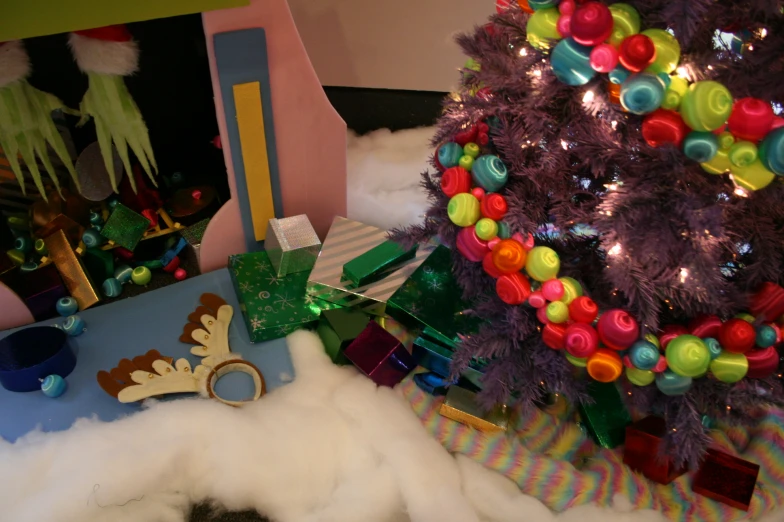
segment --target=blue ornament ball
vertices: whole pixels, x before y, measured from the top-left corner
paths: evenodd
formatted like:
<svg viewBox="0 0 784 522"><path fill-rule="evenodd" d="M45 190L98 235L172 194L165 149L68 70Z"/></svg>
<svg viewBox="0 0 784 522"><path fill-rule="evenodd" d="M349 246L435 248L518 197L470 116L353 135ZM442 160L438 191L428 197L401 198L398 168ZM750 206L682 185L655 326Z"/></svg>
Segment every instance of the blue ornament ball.
<svg viewBox="0 0 784 522"><path fill-rule="evenodd" d="M33 250L34 246L34 241L28 236L18 236L14 241L14 248L20 251L25 254L29 253Z"/></svg>
<svg viewBox="0 0 784 522"><path fill-rule="evenodd" d="M545 9L549 8L554 7L558 4L559 0L528 0L528 4L531 9L535 10Z"/></svg>
<svg viewBox="0 0 784 522"><path fill-rule="evenodd" d="M759 151L759 156L765 167L779 176L784 176L784 127L780 127L772 131L765 137L761 143Z"/></svg>
<svg viewBox="0 0 784 522"><path fill-rule="evenodd" d="M105 296L110 298L119 296L122 292L122 285L118 279L113 277L110 277L105 280L102 285L102 289Z"/></svg>
<svg viewBox="0 0 784 522"><path fill-rule="evenodd" d="M621 89L620 100L623 107L630 112L634 114L641 115L651 113L660 107L664 99L665 90L663 82L656 75L649 73L639 73L630 77L622 84Z"/></svg>
<svg viewBox="0 0 784 522"><path fill-rule="evenodd" d="M108 200L107 203L108 208L113 211L118 205L119 201L116 197L112 197L114 198Z"/></svg>
<svg viewBox="0 0 784 522"><path fill-rule="evenodd" d="M115 269L114 276L121 284L125 284L131 281L132 274L133 270L130 266L126 265L121 265Z"/></svg>
<svg viewBox="0 0 784 522"><path fill-rule="evenodd" d="M74 314L78 311L78 304L75 298L71 297L64 297L59 299L56 303L56 310L58 314L64 317L70 316Z"/></svg>
<svg viewBox="0 0 784 522"><path fill-rule="evenodd" d="M31 272L37 269L38 268L38 264L37 263L33 261L23 263L20 267L21 272Z"/></svg>
<svg viewBox="0 0 784 522"><path fill-rule="evenodd" d="M704 344L705 344L709 351L711 360L716 359L722 352L722 347L718 340L714 338L703 338L702 340Z"/></svg>
<svg viewBox="0 0 784 522"><path fill-rule="evenodd" d="M459 144L452 142L447 142L440 146L437 151L437 159L441 166L446 169L453 167L458 166L460 159L463 155L463 149Z"/></svg>
<svg viewBox="0 0 784 522"><path fill-rule="evenodd" d="M608 74L611 83L619 85L624 83L631 74L631 72L619 64Z"/></svg>
<svg viewBox="0 0 784 522"><path fill-rule="evenodd" d="M773 327L766 325L761 325L756 327L756 345L760 348L767 348L776 344L777 334Z"/></svg>
<svg viewBox="0 0 784 522"><path fill-rule="evenodd" d="M91 248L100 246L104 241L104 239L98 231L93 228L85 230L82 236L82 240L87 248Z"/></svg>
<svg viewBox="0 0 784 522"><path fill-rule="evenodd" d="M666 395L672 396L683 395L689 390L692 382L692 378L679 375L668 369L663 372L656 375L656 385L660 391Z"/></svg>
<svg viewBox="0 0 784 522"><path fill-rule="evenodd" d="M654 368L659 361L660 355L658 348L652 343L646 340L642 339L635 342L629 349L629 357L632 363L637 369L644 370L650 370Z"/></svg>
<svg viewBox="0 0 784 522"><path fill-rule="evenodd" d="M592 48L587 46L583 46L570 37L562 40L554 47L550 57L550 61L552 69L556 77L562 82L571 86L579 86L587 84L597 73L590 65L590 55Z"/></svg>
<svg viewBox="0 0 784 522"><path fill-rule="evenodd" d="M507 181L508 177L507 168L498 156L492 155L483 155L475 160L473 166L471 173L474 182L488 193L492 192L496 192L503 188Z"/></svg>
<svg viewBox="0 0 784 522"><path fill-rule="evenodd" d="M712 160L718 152L719 148L719 141L717 136L713 132L691 131L685 138L682 145L684 154L690 159L697 162L702 163Z"/></svg>
<svg viewBox="0 0 784 522"><path fill-rule="evenodd" d="M41 383L41 390L47 397L56 398L64 394L67 388L67 383L61 376L52 374L46 377Z"/></svg>
<svg viewBox="0 0 784 522"><path fill-rule="evenodd" d="M77 315L68 316L62 326L63 330L70 336L75 337L80 335L85 331L86 325L84 321Z"/></svg>
<svg viewBox="0 0 784 522"><path fill-rule="evenodd" d="M102 217L100 213L95 211L90 211L89 218L90 223L93 225L98 225L103 224L103 220Z"/></svg>

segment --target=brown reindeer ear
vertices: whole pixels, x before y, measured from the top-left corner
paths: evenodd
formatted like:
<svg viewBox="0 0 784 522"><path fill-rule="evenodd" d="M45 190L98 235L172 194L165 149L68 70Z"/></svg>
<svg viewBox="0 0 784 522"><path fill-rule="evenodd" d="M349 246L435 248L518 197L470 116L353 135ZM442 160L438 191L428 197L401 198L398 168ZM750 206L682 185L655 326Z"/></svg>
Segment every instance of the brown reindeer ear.
<svg viewBox="0 0 784 522"><path fill-rule="evenodd" d="M203 326L199 323L189 323L184 326L183 331L179 339L181 342L185 343L192 344L196 343L192 336L193 332L198 329L203 329Z"/></svg>
<svg viewBox="0 0 784 522"><path fill-rule="evenodd" d="M192 333L197 329L205 329L201 322L201 318L205 315L216 316L220 307L227 304L225 300L216 294L210 293L203 293L200 298L201 304L192 312L188 316L188 321L183 328L183 332L179 338L181 342L192 344L196 341L192 337Z"/></svg>
<svg viewBox="0 0 784 522"><path fill-rule="evenodd" d="M117 366L108 371L99 371L97 375L97 380L101 388L108 394L116 398L123 389L136 384L131 377L134 371L154 372L153 362L157 361L164 361L169 364L173 363L173 358L163 356L156 350L149 350L146 354L134 357L132 361L126 358L122 359L118 362Z"/></svg>
<svg viewBox="0 0 784 522"><path fill-rule="evenodd" d="M198 306L195 311L188 315L188 320L194 323L201 324L201 317L206 314L215 316L215 311L212 310L204 306Z"/></svg>
<svg viewBox="0 0 784 522"><path fill-rule="evenodd" d="M222 306L228 304L224 299L217 295L212 293L206 293L201 296L201 303L208 307L216 312Z"/></svg>

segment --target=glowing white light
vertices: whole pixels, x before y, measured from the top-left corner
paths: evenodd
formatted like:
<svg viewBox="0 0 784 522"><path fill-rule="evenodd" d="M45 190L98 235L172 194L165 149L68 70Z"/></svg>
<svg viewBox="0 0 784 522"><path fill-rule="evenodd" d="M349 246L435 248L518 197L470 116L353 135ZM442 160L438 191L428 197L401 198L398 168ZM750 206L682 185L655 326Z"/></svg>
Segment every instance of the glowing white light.
<svg viewBox="0 0 784 522"><path fill-rule="evenodd" d="M611 123L612 129L615 130L617 129L617 121L613 120Z"/></svg>
<svg viewBox="0 0 784 522"><path fill-rule="evenodd" d="M618 185L617 183L614 183L607 185L607 187L610 191L614 191L618 189Z"/></svg>
<svg viewBox="0 0 784 522"><path fill-rule="evenodd" d="M689 275L689 271L685 268L681 268L680 271L680 282L684 284Z"/></svg>
<svg viewBox="0 0 784 522"><path fill-rule="evenodd" d="M687 79L688 79L689 73L688 69L685 66L681 66L676 69L677 74L682 78Z"/></svg>
<svg viewBox="0 0 784 522"><path fill-rule="evenodd" d="M768 32L766 28L761 28L759 32L759 35L761 39L763 39L767 36Z"/></svg>
<svg viewBox="0 0 784 522"><path fill-rule="evenodd" d="M707 68L709 70L713 70L713 66L712 65L708 65Z"/></svg>
<svg viewBox="0 0 784 522"><path fill-rule="evenodd" d="M749 44L748 49L749 51L753 51L754 49L754 48L752 44Z"/></svg>
<svg viewBox="0 0 784 522"><path fill-rule="evenodd" d="M620 254L622 251L622 247L620 243L616 243L608 252L608 254L612 256L616 256Z"/></svg>
<svg viewBox="0 0 784 522"><path fill-rule="evenodd" d="M542 74L541 70L537 69L536 68L533 72L534 76L540 78Z"/></svg>
<svg viewBox="0 0 784 522"><path fill-rule="evenodd" d="M524 47L522 47L519 52L519 56L526 56L527 54L527 49Z"/></svg>
<svg viewBox="0 0 784 522"><path fill-rule="evenodd" d="M586 91L582 99L583 103L590 103L594 100L595 96L593 91L589 90L587 91Z"/></svg>
<svg viewBox="0 0 784 522"><path fill-rule="evenodd" d="M736 187L734 191L734 194L740 197L747 197L749 196L748 191L742 187Z"/></svg>
<svg viewBox="0 0 784 522"><path fill-rule="evenodd" d="M561 145L564 150L567 150L568 148L568 143L564 140L562 138L561 143Z"/></svg>

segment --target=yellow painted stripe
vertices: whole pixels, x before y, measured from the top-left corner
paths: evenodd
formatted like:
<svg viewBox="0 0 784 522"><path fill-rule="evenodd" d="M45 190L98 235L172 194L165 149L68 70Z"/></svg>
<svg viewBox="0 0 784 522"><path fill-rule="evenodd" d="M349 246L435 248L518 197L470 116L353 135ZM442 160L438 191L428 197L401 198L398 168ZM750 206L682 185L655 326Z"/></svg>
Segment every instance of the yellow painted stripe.
<svg viewBox="0 0 784 522"><path fill-rule="evenodd" d="M275 218L268 157L259 82L233 85L235 105L237 116L241 149L249 198L252 221L256 240L261 241L265 239L266 232L269 219Z"/></svg>

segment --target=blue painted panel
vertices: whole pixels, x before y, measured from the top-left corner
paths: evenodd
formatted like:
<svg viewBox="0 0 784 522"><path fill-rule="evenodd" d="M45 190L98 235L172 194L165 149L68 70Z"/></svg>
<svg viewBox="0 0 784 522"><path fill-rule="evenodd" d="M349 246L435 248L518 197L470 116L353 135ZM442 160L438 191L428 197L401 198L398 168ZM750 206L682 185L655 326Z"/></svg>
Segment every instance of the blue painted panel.
<svg viewBox="0 0 784 522"><path fill-rule="evenodd" d="M0 437L12 441L39 426L46 432L68 429L77 418L96 416L106 422L137 411L141 408L136 404L123 404L107 394L97 385L96 376L98 371L111 369L123 358L131 358L154 348L162 354L176 358L187 357L195 367L201 359L190 354L190 345L178 341L189 314L196 309L201 293L212 292L222 297L235 308L229 334L231 349L258 367L263 373L269 391L286 383L282 378L294 379L294 372L285 339L256 344L250 342L227 268L108 305L92 308L79 313L87 324L87 332L70 340L78 353L75 371L67 378L68 390L58 399L46 398L42 392L12 393L0 387ZM225 398L244 398L252 393L251 380L239 375L223 378L215 388ZM64 320L60 318L39 323L48 324ZM15 330L0 332L1 339Z"/></svg>
<svg viewBox="0 0 784 522"><path fill-rule="evenodd" d="M242 156L233 89L236 84L260 82L265 133L275 216L279 218L284 217L282 204L275 137L265 30L260 28L254 28L216 34L214 38L214 49L229 139L245 240L248 252L261 251L264 243L256 241L253 226L243 160Z"/></svg>

